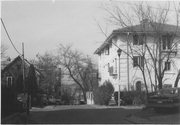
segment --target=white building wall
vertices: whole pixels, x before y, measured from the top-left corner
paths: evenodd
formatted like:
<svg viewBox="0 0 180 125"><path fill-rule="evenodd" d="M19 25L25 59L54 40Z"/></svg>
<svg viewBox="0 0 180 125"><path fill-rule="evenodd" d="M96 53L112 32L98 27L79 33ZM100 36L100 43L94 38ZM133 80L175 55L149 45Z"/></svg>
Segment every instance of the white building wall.
<svg viewBox="0 0 180 125"><path fill-rule="evenodd" d="M112 45L109 49L109 55L105 55L105 54L104 50L99 57L99 71L101 78L99 83L100 83L101 86L106 80L109 80L113 85L115 89L115 91L118 91L120 84L120 89L123 90L128 89L128 73L127 69L128 63L129 65L129 86L130 88L134 87L135 89L135 84L138 80L139 81L143 82L144 81L142 73L139 68L135 67L133 67L133 61L131 57L129 57L129 63L127 61L128 56L127 55L127 37L126 35L122 36L122 35L118 37L116 38L118 39L112 39L112 42L116 44L117 45L116 47L113 43ZM174 64L172 64L171 69L171 71L167 71L165 74L163 81L164 84L174 84L178 71L179 68L180 70L180 52L179 50L178 52L177 55L174 56L172 60L173 60ZM110 75L108 71L108 62L110 66L114 65L114 61L116 57L117 61L117 75L111 76ZM148 88L151 92L152 88L148 72L146 72L146 79L148 84ZM117 54L118 47L120 47L124 52L121 53L120 60L120 74L119 73L119 58ZM148 37L148 41L149 41L148 45L152 47L155 47L151 37ZM155 79L153 69L150 69L150 71L152 75L151 76L153 83L154 84ZM150 56L147 52L146 57L146 58L149 57L150 59ZM132 41L132 37L129 37L129 41ZM138 47L142 47L140 46L132 46L138 49ZM180 44L179 42L178 47L180 51L180 45ZM130 53L130 49L129 47L129 51ZM120 80L119 78L119 74L120 76ZM136 55L135 52L134 55ZM180 82L179 85L180 87Z"/></svg>

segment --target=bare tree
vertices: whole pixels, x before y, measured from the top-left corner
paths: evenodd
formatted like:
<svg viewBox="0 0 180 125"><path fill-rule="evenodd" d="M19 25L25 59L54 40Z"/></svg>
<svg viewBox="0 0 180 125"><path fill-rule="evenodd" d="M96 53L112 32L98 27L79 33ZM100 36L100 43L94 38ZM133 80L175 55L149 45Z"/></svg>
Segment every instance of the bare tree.
<svg viewBox="0 0 180 125"><path fill-rule="evenodd" d="M149 5L146 3L139 3L141 4L128 5L131 6L130 10L132 11L127 11L123 8L116 5L112 5L112 9L105 7L105 11L109 14L108 20L112 24L117 26L121 28L120 30L112 31L115 33L122 33L127 34L127 37L125 38L127 42L127 47L128 45L127 51L125 50L121 50L126 54L133 60L134 55L141 56L143 60L144 64L140 66L138 63L138 67L141 71L143 76L145 87L148 94L147 80L148 81L149 79L152 86L154 82L155 81L156 85L158 81L158 88L161 89L163 84L163 79L165 74L166 68L166 66L164 66L164 62L167 62L172 61L173 63L173 58L176 56L177 52L177 45L180 40L175 38L179 35L180 31L179 24L179 14L180 7L173 7L175 8L174 12L175 12L176 25L175 26L171 26L167 24L169 18L170 10L170 3L167 4L167 7L159 8L160 9L154 8L153 8ZM143 43L138 47L133 45L133 43L131 39L136 36L140 38ZM167 40L168 38L168 51L165 51L161 48L163 48L163 42ZM149 44L149 40L148 36L151 36L152 40L150 41L154 44ZM167 31L164 27L165 26L166 26L170 28L168 32ZM140 28L137 29L136 24L137 24L140 23ZM117 43L112 43L119 48L121 47L116 44ZM153 76L155 76L155 80L154 79L153 81ZM103 32L101 27L100 30Z"/></svg>
<svg viewBox="0 0 180 125"><path fill-rule="evenodd" d="M6 53L6 52L8 48L6 45L2 44L1 47L1 59L3 59L7 58Z"/></svg>
<svg viewBox="0 0 180 125"><path fill-rule="evenodd" d="M56 77L55 75L55 71L57 67L56 65L55 56L49 52L44 52L46 53L41 55L39 54L36 55L37 59L29 61L33 64L43 73L44 77L44 79L40 85L40 88L44 91L49 93L47 94L53 94L53 87L54 87L56 83L55 78L56 80L55 76Z"/></svg>
<svg viewBox="0 0 180 125"><path fill-rule="evenodd" d="M71 48L73 47L69 45L65 46L61 44L60 43L57 59L57 63L61 65L61 66L65 68L65 71L63 72L67 72L69 74L70 78L72 78L77 85L79 85L79 86L83 93L84 99L86 102L86 92L92 90L93 90L94 87L98 85L94 84L94 78L96 78L97 77L93 77L94 70L92 61L91 61L90 57L86 56L85 56L80 52Z"/></svg>

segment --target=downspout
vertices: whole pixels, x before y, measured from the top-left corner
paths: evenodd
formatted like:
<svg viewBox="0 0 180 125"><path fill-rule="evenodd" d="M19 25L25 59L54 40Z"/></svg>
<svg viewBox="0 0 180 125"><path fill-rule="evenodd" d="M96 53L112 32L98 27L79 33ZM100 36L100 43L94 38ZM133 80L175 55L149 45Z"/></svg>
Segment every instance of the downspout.
<svg viewBox="0 0 180 125"><path fill-rule="evenodd" d="M130 91L130 83L129 80L130 82L129 77L129 55L128 57L129 51L129 46L128 48L129 42L129 31L127 34L127 54L128 52L127 57L127 77L128 87L128 91Z"/></svg>

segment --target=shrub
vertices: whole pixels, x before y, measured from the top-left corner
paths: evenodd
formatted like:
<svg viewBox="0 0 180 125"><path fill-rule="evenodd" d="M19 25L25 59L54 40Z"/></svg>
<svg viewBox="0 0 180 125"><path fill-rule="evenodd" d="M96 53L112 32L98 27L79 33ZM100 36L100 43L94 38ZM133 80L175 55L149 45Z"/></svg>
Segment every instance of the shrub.
<svg viewBox="0 0 180 125"><path fill-rule="evenodd" d="M67 105L71 104L72 101L74 97L72 96L70 92L64 89L62 92L61 99L61 100L63 103L63 104Z"/></svg>
<svg viewBox="0 0 180 125"><path fill-rule="evenodd" d="M133 105L131 104L135 105L144 104L146 103L146 93L145 92L131 91L127 92L129 91L123 91L125 92L120 92L120 97L123 101L122 105ZM116 92L114 93L114 97L115 99L117 105L118 103L118 92Z"/></svg>
<svg viewBox="0 0 180 125"><path fill-rule="evenodd" d="M104 84L99 87L93 92L94 96L94 100L95 104L104 105L108 105L114 91L114 88L110 81L106 81L103 83Z"/></svg>

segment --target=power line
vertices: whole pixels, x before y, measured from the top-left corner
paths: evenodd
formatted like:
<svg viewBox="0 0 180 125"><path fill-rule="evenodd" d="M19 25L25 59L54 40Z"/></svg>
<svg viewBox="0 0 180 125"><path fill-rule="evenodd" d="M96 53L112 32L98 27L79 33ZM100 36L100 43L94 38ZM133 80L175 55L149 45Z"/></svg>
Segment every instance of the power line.
<svg viewBox="0 0 180 125"><path fill-rule="evenodd" d="M16 52L20 55L22 55L17 49L13 43L10 36L8 32L2 19L1 17L1 20L3 27L4 28L9 40Z"/></svg>

